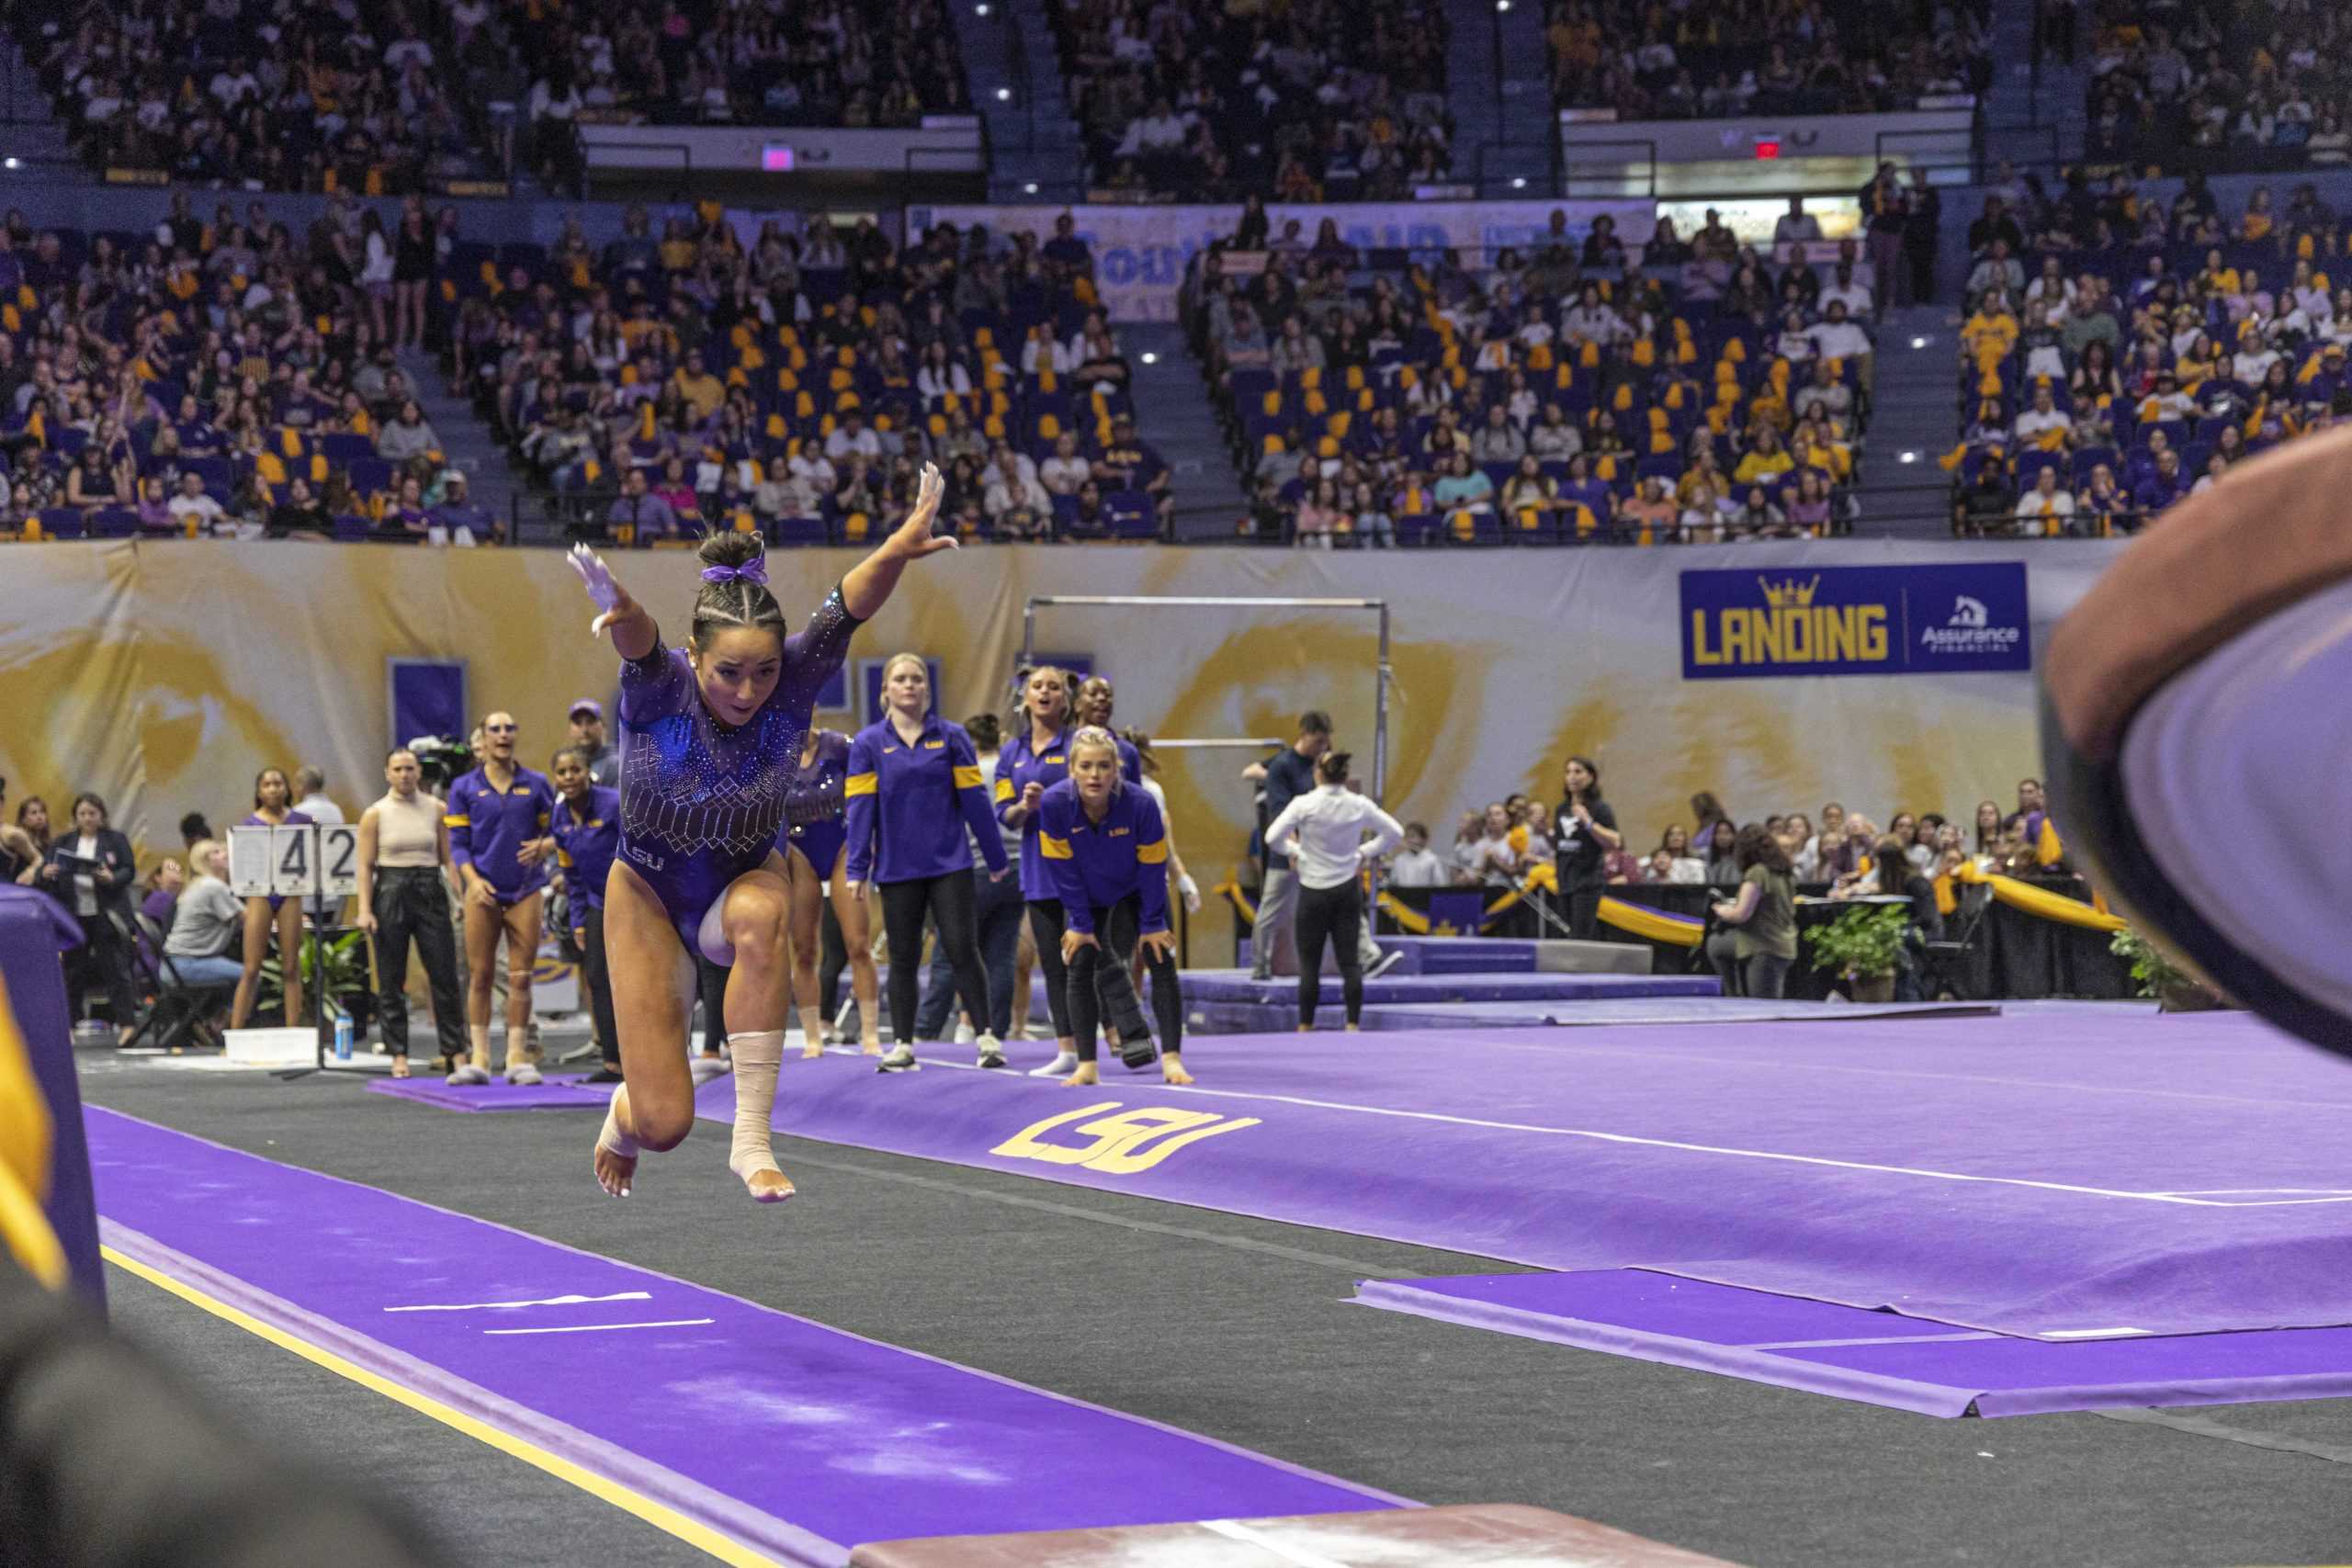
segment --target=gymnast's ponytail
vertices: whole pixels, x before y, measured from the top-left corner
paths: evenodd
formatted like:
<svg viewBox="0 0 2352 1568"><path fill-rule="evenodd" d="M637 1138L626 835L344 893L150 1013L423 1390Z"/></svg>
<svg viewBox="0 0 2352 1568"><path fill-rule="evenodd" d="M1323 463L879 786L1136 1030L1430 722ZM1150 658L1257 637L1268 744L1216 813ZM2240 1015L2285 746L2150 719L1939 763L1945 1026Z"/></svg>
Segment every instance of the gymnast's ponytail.
<svg viewBox="0 0 2352 1568"><path fill-rule="evenodd" d="M1348 778L1352 758L1351 753L1341 750L1325 752L1317 761L1316 770L1318 780L1325 784L1343 784Z"/></svg>
<svg viewBox="0 0 2352 1568"><path fill-rule="evenodd" d="M691 637L696 649L707 649L711 638L730 626L772 630L781 641L787 633L783 610L767 585L763 542L757 534L729 529L705 537L698 550L703 584L696 597L692 621Z"/></svg>

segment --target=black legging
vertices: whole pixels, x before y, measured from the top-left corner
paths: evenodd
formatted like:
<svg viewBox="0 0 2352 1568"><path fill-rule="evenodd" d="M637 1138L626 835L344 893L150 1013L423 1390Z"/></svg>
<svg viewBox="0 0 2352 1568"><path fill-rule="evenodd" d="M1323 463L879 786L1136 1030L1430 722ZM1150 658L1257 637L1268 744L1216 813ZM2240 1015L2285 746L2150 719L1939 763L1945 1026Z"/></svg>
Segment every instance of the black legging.
<svg viewBox="0 0 2352 1568"><path fill-rule="evenodd" d="M1136 949L1140 921L1140 897L1131 894L1111 906L1092 909L1096 945L1081 948L1068 968L1068 1009L1080 1062L1096 1060L1097 1038L1105 1013L1104 985L1126 987L1128 958ZM1181 1053L1183 1009L1179 975L1173 955L1145 950L1151 984L1150 1004L1159 1032L1159 1047L1163 1055ZM1053 907L1057 928L1062 919L1062 908L1057 901ZM1058 959L1060 936L1057 931L1054 949ZM1041 960L1045 945L1039 937Z"/></svg>
<svg viewBox="0 0 2352 1568"><path fill-rule="evenodd" d="M927 912L936 921L939 941L946 946L959 999L967 1014L978 1021L989 1016L985 974L978 952L972 878L968 871L960 869L944 875L879 885L889 957L888 1000L895 1043L910 1047L913 1042L922 984L923 920Z"/></svg>
<svg viewBox="0 0 2352 1568"><path fill-rule="evenodd" d="M1051 1023L1057 1039L1072 1037L1073 1022L1068 997L1067 969L1061 955L1061 943L1067 919L1059 899L1032 899L1026 904L1037 964L1044 979Z"/></svg>
<svg viewBox="0 0 2352 1568"><path fill-rule="evenodd" d="M1319 889L1300 885L1295 928L1299 966L1298 1000L1302 1025L1313 1026L1320 999L1320 966L1327 940L1331 942L1341 975L1346 1023L1359 1024L1363 998L1363 976L1359 947L1363 913L1360 886L1353 876L1336 886Z"/></svg>
<svg viewBox="0 0 2352 1568"><path fill-rule="evenodd" d="M829 897L820 902L820 961L819 972L821 1013L825 1020L834 1020L839 1002L841 978L850 961L845 938Z"/></svg>
<svg viewBox="0 0 2352 1568"><path fill-rule="evenodd" d="M103 991L108 999L110 1021L119 1031L130 1028L138 1021L139 1005L131 971L133 951L103 901L96 914L80 918L85 942L67 954L65 964L69 994L69 1017L79 1022L89 992Z"/></svg>
<svg viewBox="0 0 2352 1568"><path fill-rule="evenodd" d="M377 867L372 893L378 926L374 938L381 1036L390 1055L405 1057L411 1048L406 985L410 946L413 941L427 976L440 1053L453 1061L467 1055L467 1036L455 937L444 877L440 867Z"/></svg>
<svg viewBox="0 0 2352 1568"><path fill-rule="evenodd" d="M695 956L697 975L697 988L704 1013L704 1035L703 1055L715 1057L723 1054L728 1032L725 1021L725 996L732 965L719 965L698 952Z"/></svg>
<svg viewBox="0 0 2352 1568"><path fill-rule="evenodd" d="M602 908L582 906L578 910L576 916L582 938L583 961L581 973L589 994L604 1064L616 1070L620 1065L617 1034L605 952Z"/></svg>

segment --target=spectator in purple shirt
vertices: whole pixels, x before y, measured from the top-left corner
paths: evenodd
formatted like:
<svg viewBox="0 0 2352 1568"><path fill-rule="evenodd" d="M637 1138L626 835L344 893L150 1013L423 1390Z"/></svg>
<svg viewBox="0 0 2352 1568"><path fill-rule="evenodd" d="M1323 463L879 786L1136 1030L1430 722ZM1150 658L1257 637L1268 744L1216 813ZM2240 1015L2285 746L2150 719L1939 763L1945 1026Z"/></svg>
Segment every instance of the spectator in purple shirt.
<svg viewBox="0 0 2352 1568"><path fill-rule="evenodd" d="M431 542L469 547L496 537L498 524L488 509L470 501L469 481L463 472L452 469L443 475L444 494L441 502L427 511Z"/></svg>
<svg viewBox="0 0 2352 1568"><path fill-rule="evenodd" d="M621 495L612 503L605 520L611 525L628 525L634 529L633 539L641 544L655 538L673 536L680 531L679 518L669 503L658 495L652 495L643 468L632 468L623 480Z"/></svg>
<svg viewBox="0 0 2352 1568"><path fill-rule="evenodd" d="M2190 482L2181 469L2177 452L2168 448L2157 454L2155 468L2134 488L2133 502L2144 516L2152 518L2188 492Z"/></svg>

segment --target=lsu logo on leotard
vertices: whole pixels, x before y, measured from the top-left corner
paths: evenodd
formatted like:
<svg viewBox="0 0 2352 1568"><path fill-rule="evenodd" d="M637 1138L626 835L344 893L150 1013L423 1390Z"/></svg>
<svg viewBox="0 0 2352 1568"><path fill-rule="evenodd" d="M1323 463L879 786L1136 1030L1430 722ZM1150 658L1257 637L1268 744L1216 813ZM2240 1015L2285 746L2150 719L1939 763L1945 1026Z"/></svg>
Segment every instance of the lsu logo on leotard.
<svg viewBox="0 0 2352 1568"><path fill-rule="evenodd" d="M989 1151L994 1155L1082 1168L1112 1175L1135 1174L1151 1168L1182 1148L1210 1137L1261 1124L1260 1118L1228 1118L1210 1112L1170 1108L1141 1107L1122 1111L1118 1101L1090 1104L1035 1122ZM1088 1140L1082 1143L1049 1142L1045 1135L1066 1129L1071 1135Z"/></svg>

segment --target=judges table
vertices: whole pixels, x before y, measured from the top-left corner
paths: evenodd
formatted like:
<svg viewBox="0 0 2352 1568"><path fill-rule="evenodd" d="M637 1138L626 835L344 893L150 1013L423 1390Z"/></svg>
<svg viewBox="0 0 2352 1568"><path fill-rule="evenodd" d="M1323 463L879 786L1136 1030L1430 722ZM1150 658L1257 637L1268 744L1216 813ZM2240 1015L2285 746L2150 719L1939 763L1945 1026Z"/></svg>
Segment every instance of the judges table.
<svg viewBox="0 0 2352 1568"><path fill-rule="evenodd" d="M1992 900L1982 889L1970 889L1960 911L1946 918L1945 938L1967 942L1967 953L1951 971L1954 989L1968 999L2068 998L2127 998L2135 995L2128 963L2109 952L2108 933L2041 919ZM1702 922L1724 889L1681 884L1643 884L1609 887L1610 897ZM1700 950L1645 940L1605 924L1595 924L1593 938L1650 947L1653 974L1680 974L1707 968ZM1819 999L1829 991L1833 976L1812 966L1803 947L1788 976L1787 994L1792 998ZM1469 895L1455 889L1387 888L1398 901L1426 917L1435 906L1449 911ZM1828 884L1800 885L1799 897L1824 900L1798 904L1799 932L1841 913L1846 906L1826 902ZM2077 878L2035 884L2068 897L2082 897L2084 886ZM1398 928L1385 914L1378 929L1392 935ZM1448 923L1460 930L1464 917L1457 911ZM1560 934L1546 922L1544 935Z"/></svg>
<svg viewBox="0 0 2352 1568"><path fill-rule="evenodd" d="M70 1260L74 1283L93 1304L104 1305L104 1288L92 1183L77 1086L61 953L81 944L79 926L54 899L27 887L0 884L0 979L5 979L8 1003L53 1124L51 1184L44 1210Z"/></svg>

